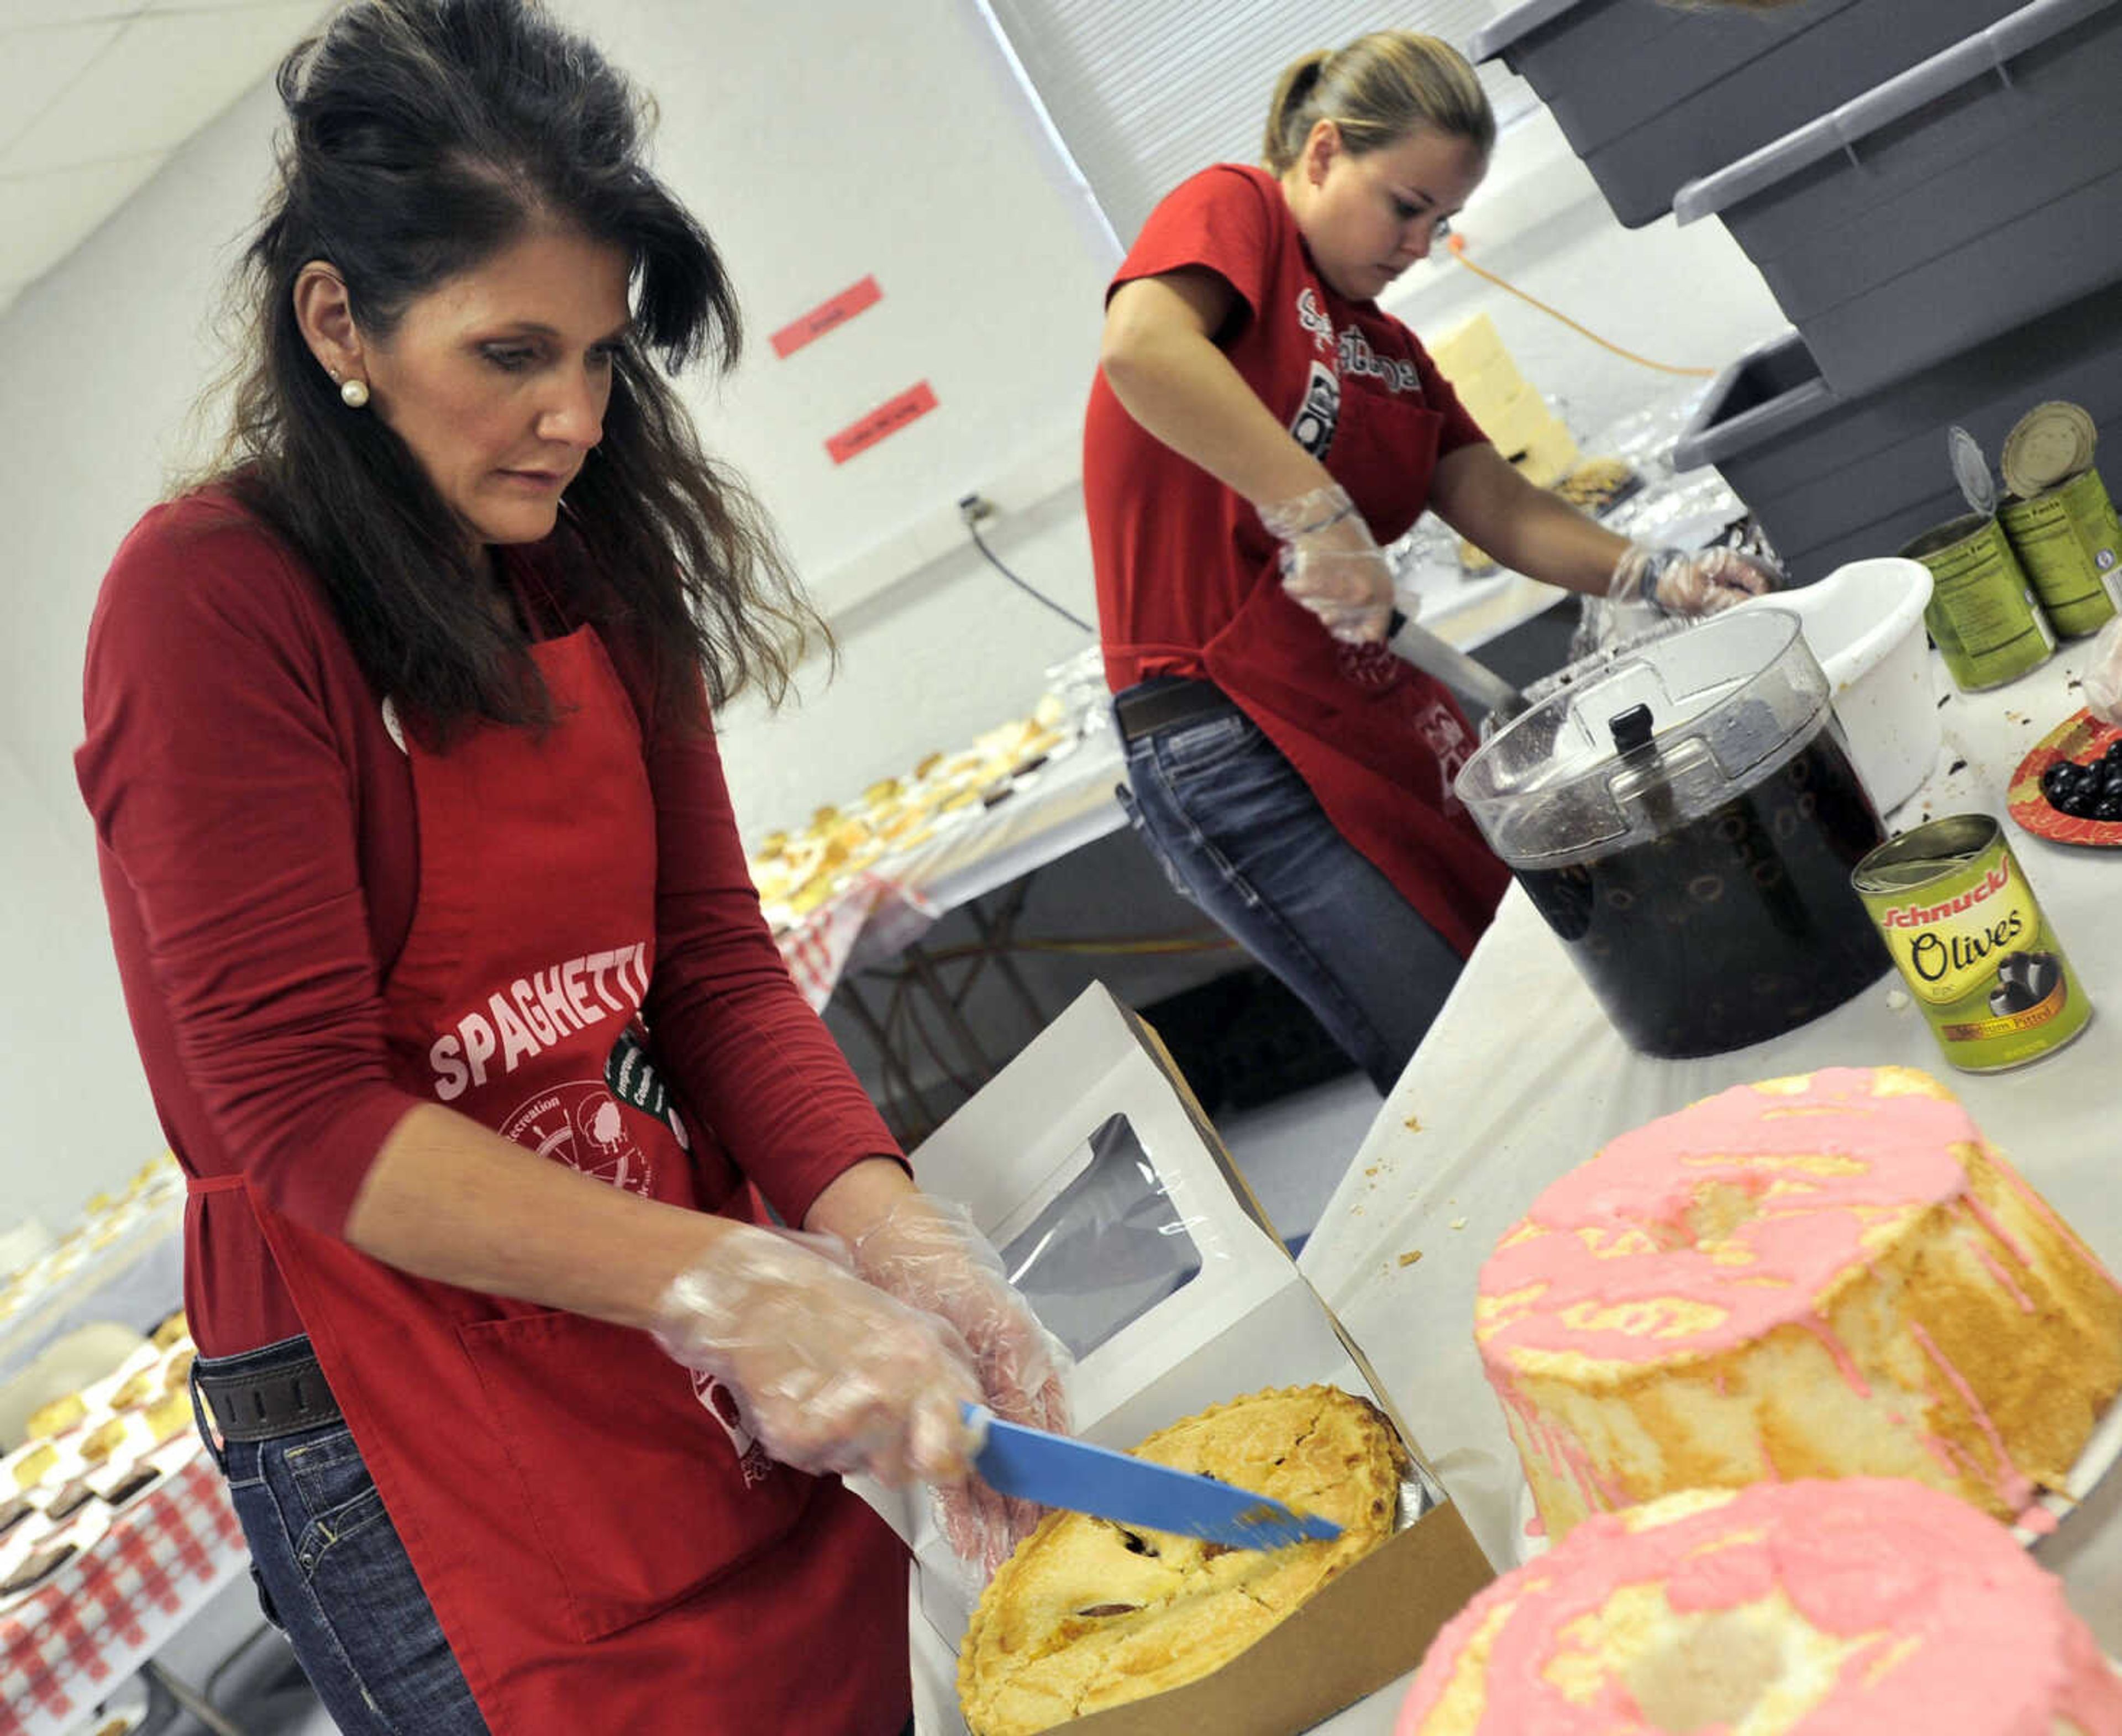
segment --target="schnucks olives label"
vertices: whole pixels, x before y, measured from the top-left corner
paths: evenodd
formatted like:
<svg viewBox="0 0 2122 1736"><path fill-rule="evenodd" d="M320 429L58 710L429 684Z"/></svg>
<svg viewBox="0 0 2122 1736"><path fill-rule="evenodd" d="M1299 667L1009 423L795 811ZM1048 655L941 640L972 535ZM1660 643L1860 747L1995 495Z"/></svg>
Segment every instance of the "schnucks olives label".
<svg viewBox="0 0 2122 1736"><path fill-rule="evenodd" d="M2092 1009L1996 821L1986 815L1943 818L1907 832L1872 851L1856 866L1852 882L1885 939L1889 952L1952 1066L1971 1072L1997 1071L2023 1065L2063 1046L2084 1029Z"/></svg>

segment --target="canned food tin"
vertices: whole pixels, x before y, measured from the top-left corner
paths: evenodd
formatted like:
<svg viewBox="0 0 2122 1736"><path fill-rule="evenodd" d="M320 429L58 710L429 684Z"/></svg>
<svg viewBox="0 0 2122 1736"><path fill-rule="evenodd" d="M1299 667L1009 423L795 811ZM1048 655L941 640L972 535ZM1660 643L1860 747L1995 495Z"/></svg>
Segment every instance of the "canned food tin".
<svg viewBox="0 0 2122 1736"><path fill-rule="evenodd" d="M2096 429L2089 414L2078 405L2059 400L2042 403L2025 414L2007 434L1999 464L2007 485L2014 494L2027 498L2045 492L2091 466L2096 442Z"/></svg>
<svg viewBox="0 0 2122 1736"><path fill-rule="evenodd" d="M1927 532L1900 552L1920 561L1933 573L1933 595L1925 611L1925 623L1956 684L1970 692L2004 684L2045 662L2055 647L2054 634L2035 601L2006 533L1994 518L1969 514Z"/></svg>
<svg viewBox="0 0 2122 1736"><path fill-rule="evenodd" d="M2085 1028L2092 1008L2047 923L1998 821L1987 815L1962 815L1933 821L1874 849L1853 870L1852 882L1885 939L1888 950L1951 1065L1968 1072L1996 1072L2025 1065L2065 1046Z"/></svg>
<svg viewBox="0 0 2122 1736"><path fill-rule="evenodd" d="M2059 486L2030 498L2006 502L1998 515L2042 609L2059 635L2076 638L2095 632L2116 613L2119 557L2122 557L2122 526L2097 470L2087 469Z"/></svg>

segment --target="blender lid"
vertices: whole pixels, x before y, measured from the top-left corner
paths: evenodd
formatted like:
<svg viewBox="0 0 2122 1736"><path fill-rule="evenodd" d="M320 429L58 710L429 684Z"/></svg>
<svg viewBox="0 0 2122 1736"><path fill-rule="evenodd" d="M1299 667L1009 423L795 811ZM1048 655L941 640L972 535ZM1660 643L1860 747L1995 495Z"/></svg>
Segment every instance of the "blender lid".
<svg viewBox="0 0 2122 1736"><path fill-rule="evenodd" d="M1755 608L1713 617L1685 631L1643 642L1581 682L1563 687L1484 742L1461 770L1454 788L1493 846L1507 863L1549 863L1609 849L1622 840L1651 837L1713 809L1793 754L1816 731L1829 708L1828 685L1803 640L1797 616L1784 610Z"/></svg>

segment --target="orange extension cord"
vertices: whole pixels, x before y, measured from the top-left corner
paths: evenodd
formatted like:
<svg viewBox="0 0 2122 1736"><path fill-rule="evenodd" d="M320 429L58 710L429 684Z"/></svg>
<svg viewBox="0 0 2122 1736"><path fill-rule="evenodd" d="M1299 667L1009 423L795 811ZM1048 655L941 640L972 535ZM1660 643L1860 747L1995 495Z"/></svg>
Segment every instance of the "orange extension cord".
<svg viewBox="0 0 2122 1736"><path fill-rule="evenodd" d="M1458 263L1486 281L1525 302L1609 351L1640 366L1662 372L1693 377L1712 377L1716 369L1674 366L1651 360L1612 343L1553 307L1474 262L1466 254L1465 239L1457 233L1447 236L1447 246Z"/></svg>

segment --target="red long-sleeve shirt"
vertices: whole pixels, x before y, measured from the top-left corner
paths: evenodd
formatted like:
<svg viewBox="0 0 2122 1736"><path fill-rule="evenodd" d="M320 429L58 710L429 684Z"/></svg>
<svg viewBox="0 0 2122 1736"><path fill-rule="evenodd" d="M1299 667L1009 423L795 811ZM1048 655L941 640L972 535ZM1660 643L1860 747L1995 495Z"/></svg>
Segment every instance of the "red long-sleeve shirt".
<svg viewBox="0 0 2122 1736"><path fill-rule="evenodd" d="M409 929L418 886L418 841L411 769L313 578L283 543L224 497L204 494L153 508L126 539L105 578L89 634L78 782L96 826L101 877L128 1010L165 1136L187 1172L204 1177L242 1172L264 1201L312 1227L339 1234L372 1161L404 1113L426 1097L394 1080L383 1040L381 985ZM656 725L644 674L615 643L613 656L640 715L657 818L657 965L644 1009L659 1065L697 1122L704 1122L783 1218L799 1223L819 1191L855 1160L897 1149L830 1036L791 982L757 906L712 736ZM186 1302L194 1335L207 1355L228 1355L301 1332L301 1324L243 1196L195 1197L187 1217ZM518 590L564 591L536 581L550 545L512 552L505 564Z"/></svg>

